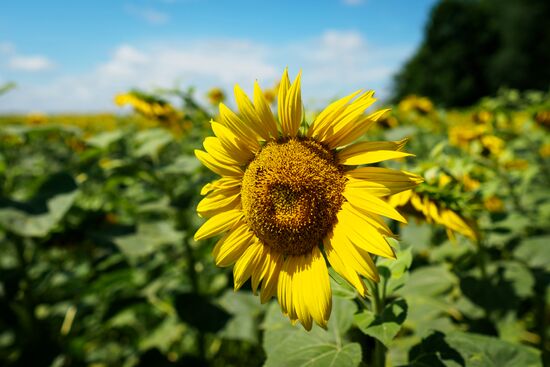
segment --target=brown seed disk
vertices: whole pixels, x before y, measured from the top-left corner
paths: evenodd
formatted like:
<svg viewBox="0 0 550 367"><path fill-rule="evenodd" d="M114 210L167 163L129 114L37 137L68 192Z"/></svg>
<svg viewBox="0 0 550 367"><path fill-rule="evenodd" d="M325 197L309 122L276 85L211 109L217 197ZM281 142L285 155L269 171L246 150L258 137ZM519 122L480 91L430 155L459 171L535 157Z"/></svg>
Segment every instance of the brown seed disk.
<svg viewBox="0 0 550 367"><path fill-rule="evenodd" d="M248 166L244 174L241 192L243 208L246 220L258 238L265 244L275 250L286 255L300 255L310 252L327 234L336 222L336 215L340 208L344 199L342 194L346 183L342 167L338 165L335 153L316 141L305 139L286 139L267 143Z"/></svg>

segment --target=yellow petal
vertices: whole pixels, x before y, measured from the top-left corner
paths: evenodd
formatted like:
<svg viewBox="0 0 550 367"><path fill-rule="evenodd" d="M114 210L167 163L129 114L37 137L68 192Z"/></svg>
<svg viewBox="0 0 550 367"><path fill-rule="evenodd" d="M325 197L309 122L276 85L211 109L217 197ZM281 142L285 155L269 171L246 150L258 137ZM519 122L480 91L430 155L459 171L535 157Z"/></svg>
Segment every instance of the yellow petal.
<svg viewBox="0 0 550 367"><path fill-rule="evenodd" d="M332 297L329 278L325 260L319 249L314 246L310 259L306 259L310 262L310 268L305 271L305 278L302 285L302 291L305 296L308 308L314 321L321 327L326 328L330 316L332 305ZM306 292L303 291L305 287Z"/></svg>
<svg viewBox="0 0 550 367"><path fill-rule="evenodd" d="M353 208L349 203L345 203L340 211L337 215L338 221L338 226L345 230L347 236L354 245L371 253L377 255L390 258L396 258L393 250L386 240L369 219L368 217L364 216L358 211L353 209Z"/></svg>
<svg viewBox="0 0 550 367"><path fill-rule="evenodd" d="M270 106L265 97L257 81L256 80L254 87L254 103L256 111L260 119L263 123L265 128L273 138L278 138L278 133L277 124L272 112Z"/></svg>
<svg viewBox="0 0 550 367"><path fill-rule="evenodd" d="M315 119L311 125L308 130L307 136L317 139L325 134L326 131L331 125L334 121L337 121L338 117L343 113L346 108L348 103L360 93L361 93L361 89L351 94L332 103L323 110Z"/></svg>
<svg viewBox="0 0 550 367"><path fill-rule="evenodd" d="M245 222L243 221L232 230L232 231L228 233L217 242L213 250L213 255L216 265L224 267L232 265L256 239L253 233Z"/></svg>
<svg viewBox="0 0 550 367"><path fill-rule="evenodd" d="M231 210L214 216L207 220L197 231L194 236L194 239L197 241L204 239L209 238L229 230L242 218L243 214L241 210Z"/></svg>
<svg viewBox="0 0 550 367"><path fill-rule="evenodd" d="M237 166L232 165L228 165L218 161L212 156L206 152L199 150L194 151L196 157L208 168L212 171L222 176L237 176L239 177L243 175L243 171Z"/></svg>
<svg viewBox="0 0 550 367"><path fill-rule="evenodd" d="M356 128L357 122L364 118L363 114L367 108L371 106L376 100L373 96L375 92L371 91L366 91L348 105L338 118L331 122L330 126L326 129L324 134L320 138L321 141L335 147L334 142L344 133L350 129Z"/></svg>
<svg viewBox="0 0 550 367"><path fill-rule="evenodd" d="M220 140L221 143L224 147L227 152L230 152L235 159L240 162L247 162L252 159L254 155L259 149L259 147L256 149L252 149L244 143L245 142L226 127L221 124L211 120L211 125L214 133Z"/></svg>
<svg viewBox="0 0 550 367"><path fill-rule="evenodd" d="M406 224L405 218L394 208L384 201L370 194L366 190L358 189L346 185L346 187L343 194L346 199L355 207L399 221Z"/></svg>
<svg viewBox="0 0 550 367"><path fill-rule="evenodd" d="M220 103L219 110L223 125L227 127L249 147L251 151L255 151L259 149L259 144L256 139L256 135L244 121L231 110L226 106L222 103Z"/></svg>
<svg viewBox="0 0 550 367"><path fill-rule="evenodd" d="M288 136L295 137L302 121L303 110L301 96L301 73L300 71L295 80L288 91L285 97L285 101L283 107L283 112L281 122L283 136Z"/></svg>
<svg viewBox="0 0 550 367"><path fill-rule="evenodd" d="M346 176L348 180L347 184L352 188L365 190L368 193L375 196L384 196L396 194L402 191L411 189L424 180L419 176L408 172L378 167L362 167L346 172Z"/></svg>
<svg viewBox="0 0 550 367"><path fill-rule="evenodd" d="M264 124L258 115L254 106L248 97L238 84L234 87L234 91L236 98L236 102L242 117L247 124L248 127L255 132L257 136L265 140L269 140L269 132L266 128Z"/></svg>
<svg viewBox="0 0 550 367"><path fill-rule="evenodd" d="M386 109L374 113L364 118L359 119L357 122L347 124L346 126L341 128L338 133L333 135L326 139L326 141L332 149L334 148L347 145L353 142L366 133L371 126L382 116L390 110Z"/></svg>
<svg viewBox="0 0 550 367"><path fill-rule="evenodd" d="M358 154L366 152L377 151L401 151L408 140L409 139L403 139L399 141L366 141L355 143L344 148L338 152L339 161L343 161Z"/></svg>
<svg viewBox="0 0 550 367"><path fill-rule="evenodd" d="M282 268L279 274L279 278L277 290L277 297L279 301L283 314L289 317L291 321L297 320L297 317L294 302L293 295L294 297L292 286L292 278L296 270L297 257L290 256L285 259L283 263Z"/></svg>
<svg viewBox="0 0 550 367"><path fill-rule="evenodd" d="M334 270L350 283L358 292L362 297L365 297L367 293L367 289L365 284L352 266L344 261L334 249L328 237L323 240L325 253L328 261Z"/></svg>
<svg viewBox="0 0 550 367"><path fill-rule="evenodd" d="M232 187L240 187L241 185L241 179L232 177L224 177L207 184L202 188L200 193L201 195L205 195L214 190L219 189L224 189Z"/></svg>
<svg viewBox="0 0 550 367"><path fill-rule="evenodd" d="M388 202L391 206L396 207L403 206L407 204L411 198L412 194L412 190L406 190L390 196L388 199Z"/></svg>
<svg viewBox="0 0 550 367"><path fill-rule="evenodd" d="M208 137L203 141L203 145L206 151L216 160L221 163L228 165L232 165L236 166L243 165L247 162L239 162L225 149L221 143L220 139L213 137Z"/></svg>
<svg viewBox="0 0 550 367"><path fill-rule="evenodd" d="M297 263L292 279L292 288L294 308L296 309L296 314L298 319L306 330L311 330L312 324L312 315L310 311L310 303L314 301L311 298L311 294L314 293L312 285L309 282L309 275L311 264L311 254L308 254L296 257Z"/></svg>
<svg viewBox="0 0 550 367"><path fill-rule="evenodd" d="M415 156L409 153L397 151L381 150L376 151L370 151L359 153L345 159L340 159L340 164L347 165L359 165L376 163L384 161L412 156Z"/></svg>
<svg viewBox="0 0 550 367"><path fill-rule="evenodd" d="M234 289L237 290L249 279L253 271L256 267L256 263L261 259L262 249L263 245L257 240L251 244L239 258L236 263L233 269L234 279Z"/></svg>
<svg viewBox="0 0 550 367"><path fill-rule="evenodd" d="M367 278L378 281L379 277L376 266L368 253L362 249L353 244L348 237L346 232L347 228L338 223L333 229L333 230L327 237L327 239L330 243L335 251L345 264L358 273Z"/></svg>
<svg viewBox="0 0 550 367"><path fill-rule="evenodd" d="M200 216L205 217L209 217L224 211L232 209L236 209L241 206L240 193L240 187L221 190L216 190L201 200L197 206L197 211Z"/></svg>
<svg viewBox="0 0 550 367"><path fill-rule="evenodd" d="M282 268L283 262L283 258L282 254L272 251L271 251L269 256L269 260L267 266L266 273L263 277L260 298L262 304L270 300L275 294L277 290L278 282L279 278L279 274Z"/></svg>
<svg viewBox="0 0 550 367"><path fill-rule="evenodd" d="M288 75L288 68L285 68L281 80L279 84L278 97L278 118L280 123L282 123L283 117L285 113L286 102L286 98L288 91L290 88L290 83Z"/></svg>

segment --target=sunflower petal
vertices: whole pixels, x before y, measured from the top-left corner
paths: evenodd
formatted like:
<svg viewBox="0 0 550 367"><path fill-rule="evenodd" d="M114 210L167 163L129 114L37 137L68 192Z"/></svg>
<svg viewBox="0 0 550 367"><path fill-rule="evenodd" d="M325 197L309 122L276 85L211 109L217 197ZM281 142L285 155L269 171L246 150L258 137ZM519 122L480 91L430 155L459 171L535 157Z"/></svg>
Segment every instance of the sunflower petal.
<svg viewBox="0 0 550 367"><path fill-rule="evenodd" d="M197 206L197 212L202 217L209 217L228 210L239 208L241 204L240 195L240 187L223 190L217 190L201 200Z"/></svg>
<svg viewBox="0 0 550 367"><path fill-rule="evenodd" d="M194 151L196 157L208 168L212 171L222 176L242 176L244 172L237 166L224 164L224 163L217 160L211 155L206 152L199 150Z"/></svg>
<svg viewBox="0 0 550 367"><path fill-rule="evenodd" d="M236 102L242 117L247 124L249 128L255 132L257 136L265 140L269 140L269 131L263 122L260 118L253 104L248 97L245 92L241 89L239 85L237 84L234 89L234 91L236 98Z"/></svg>
<svg viewBox="0 0 550 367"><path fill-rule="evenodd" d="M343 194L350 204L358 208L399 221L403 223L407 223L406 219L393 207L386 202L370 194L364 190L354 188L347 184Z"/></svg>
<svg viewBox="0 0 550 367"><path fill-rule="evenodd" d="M368 292L365 284L354 268L350 264L345 262L339 255L335 250L327 236L323 241L324 248L327 259L330 264L334 270L350 283L358 292L364 298Z"/></svg>
<svg viewBox="0 0 550 367"><path fill-rule="evenodd" d="M238 166L246 162L240 162L235 159L223 146L219 138L213 137L206 137L204 141L203 140L203 145L205 149L213 158L219 162L230 165Z"/></svg>
<svg viewBox="0 0 550 367"><path fill-rule="evenodd" d="M361 189L370 194L376 196L383 196L392 195L410 189L424 181L420 176L408 172L379 167L362 167L346 172L346 176L348 180L347 184L350 188Z"/></svg>
<svg viewBox="0 0 550 367"><path fill-rule="evenodd" d="M250 149L244 142L244 141L235 134L229 129L223 125L214 121L211 121L211 126L215 135L219 138L221 143L224 147L227 152L230 152L235 159L240 162L246 162L252 159L255 152L259 149Z"/></svg>
<svg viewBox="0 0 550 367"><path fill-rule="evenodd" d="M278 134L277 124L274 117L270 107L257 81L256 80L254 87L254 103L256 111L260 119L263 123L265 128L269 133L272 137L277 138Z"/></svg>
<svg viewBox="0 0 550 367"><path fill-rule="evenodd" d="M296 136L302 120L303 111L301 95L301 72L300 72L291 86L286 95L283 109L284 109L281 122L283 136L289 136L294 137Z"/></svg>
<svg viewBox="0 0 550 367"><path fill-rule="evenodd" d="M222 103L220 103L219 108L220 116L224 125L229 129L246 144L246 146L250 148L251 151L257 151L259 148L259 144L255 137L255 134L245 122L230 109Z"/></svg>
<svg viewBox="0 0 550 367"><path fill-rule="evenodd" d="M219 179L212 182L206 184L201 190L200 194L205 195L214 190L221 189L225 189L233 187L241 187L241 179L232 177L224 177Z"/></svg>
<svg viewBox="0 0 550 367"><path fill-rule="evenodd" d="M256 240L249 246L239 258L235 264L233 269L234 279L234 289L237 290L250 278L255 268L263 253L262 249L263 245L258 241Z"/></svg>
<svg viewBox="0 0 550 367"><path fill-rule="evenodd" d="M376 112L358 120L357 122L349 124L341 129L337 133L330 137L327 142L331 148L334 148L347 145L351 143L366 133L371 126L382 116L389 111L389 109L385 109Z"/></svg>
<svg viewBox="0 0 550 367"><path fill-rule="evenodd" d="M369 253L354 245L348 237L346 232L347 228L338 223L327 237L334 250L345 264L364 277L377 281L379 280L377 269Z"/></svg>
<svg viewBox="0 0 550 367"><path fill-rule="evenodd" d="M260 300L262 304L268 301L274 296L277 291L278 282L279 278L279 274L282 268L283 262L283 258L281 254L276 252L270 252L269 256L269 260L266 269L266 273L262 280L262 284L260 296Z"/></svg>
<svg viewBox="0 0 550 367"><path fill-rule="evenodd" d="M305 275L306 275L305 282L306 283L301 285L308 291L304 293L309 311L317 324L326 329L330 315L332 306L332 297L329 278L325 260L322 254L318 248L314 247L310 258L306 259L310 262L310 269L306 270Z"/></svg>
<svg viewBox="0 0 550 367"><path fill-rule="evenodd" d="M242 218L243 214L241 210L233 210L218 214L212 217L205 222L197 231L194 236L195 242L203 239L209 238L229 230Z"/></svg>
<svg viewBox="0 0 550 367"><path fill-rule="evenodd" d="M283 124L282 123L285 114L286 102L286 98L288 91L290 88L290 83L288 75L288 68L285 68L279 86L277 102L278 106L278 115L279 123Z"/></svg>
<svg viewBox="0 0 550 367"><path fill-rule="evenodd" d="M393 250L386 240L369 219L356 210L348 203L344 203L341 210L337 215L339 226L346 230L347 237L359 248L361 248L373 254L389 258L396 258Z"/></svg>
<svg viewBox="0 0 550 367"><path fill-rule="evenodd" d="M216 265L224 267L232 265L256 239L253 233L245 222L241 221L232 231L228 233L217 242L213 250L213 254Z"/></svg>
<svg viewBox="0 0 550 367"><path fill-rule="evenodd" d="M327 128L329 128L331 125L340 115L346 108L348 103L360 93L363 91L359 90L351 94L332 103L323 110L315 119L309 128L307 135L308 137L317 139L325 133Z"/></svg>
<svg viewBox="0 0 550 367"><path fill-rule="evenodd" d="M379 150L377 151L370 151L359 153L345 159L340 159L340 164L347 165L359 165L376 163L388 160L390 160L413 156L413 154L404 152L387 150Z"/></svg>

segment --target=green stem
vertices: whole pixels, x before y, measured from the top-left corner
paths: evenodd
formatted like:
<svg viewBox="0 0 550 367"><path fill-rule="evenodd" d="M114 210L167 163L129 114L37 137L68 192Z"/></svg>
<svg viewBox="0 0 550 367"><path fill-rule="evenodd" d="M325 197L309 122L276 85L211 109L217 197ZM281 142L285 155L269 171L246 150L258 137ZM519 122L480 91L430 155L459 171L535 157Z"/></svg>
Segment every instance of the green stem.
<svg viewBox="0 0 550 367"><path fill-rule="evenodd" d="M374 361L374 366L379 367L384 367L385 365L386 353L387 349L382 343L382 342L375 338L375 345L373 363ZM379 283L374 283L373 288L373 310L376 315L380 315L383 311L384 305L385 300L381 298L380 290L378 284Z"/></svg>

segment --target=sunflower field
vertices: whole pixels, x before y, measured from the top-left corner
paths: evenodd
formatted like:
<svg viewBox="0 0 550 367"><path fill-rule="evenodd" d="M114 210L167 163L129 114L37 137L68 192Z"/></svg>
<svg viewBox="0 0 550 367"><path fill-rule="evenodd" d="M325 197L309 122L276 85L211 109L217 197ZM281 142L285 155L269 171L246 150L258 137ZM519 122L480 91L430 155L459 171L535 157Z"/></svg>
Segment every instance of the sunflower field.
<svg viewBox="0 0 550 367"><path fill-rule="evenodd" d="M263 366L534 366L550 365L550 93L505 91L466 109L439 109L426 97L410 95L392 107L377 102L361 117L378 113L366 131L358 130L355 139L369 146L388 141L382 150L392 160L374 159L367 165L378 172L404 171L409 183L394 191L389 183L373 183L373 189L384 191L380 206L397 215L371 218L388 244L389 256L372 252L372 268L354 272L353 257L331 258L329 243L314 235L313 263L328 269L329 299L314 300L315 290L324 284L314 276L286 293L267 278L275 272L266 267L244 270L219 254L220 229L213 229L210 237L198 231L215 210L200 202L220 177L197 160L210 164L198 150L208 148L205 138L212 135L212 127L231 114L217 105L226 99L229 107L247 102L237 90L236 101L219 88L208 94L210 104L201 103L191 90L132 91L115 97L114 103L132 110L127 113L94 115L0 115L0 366ZM281 93L275 89L263 91L261 110L281 121L289 121L277 100ZM322 113L308 108L307 101L295 129L305 132ZM250 201L268 198L252 188L243 194L243 207L251 214ZM248 219L253 229L269 231L262 217ZM363 227L351 224L349 228L368 240L375 237ZM266 158L265 166L253 169L269 171L278 153ZM285 244L283 253L291 254L298 238ZM236 118L247 119L246 113L233 108ZM275 204L288 205L288 194Z"/></svg>

